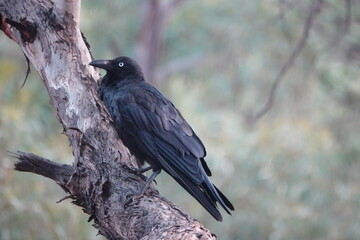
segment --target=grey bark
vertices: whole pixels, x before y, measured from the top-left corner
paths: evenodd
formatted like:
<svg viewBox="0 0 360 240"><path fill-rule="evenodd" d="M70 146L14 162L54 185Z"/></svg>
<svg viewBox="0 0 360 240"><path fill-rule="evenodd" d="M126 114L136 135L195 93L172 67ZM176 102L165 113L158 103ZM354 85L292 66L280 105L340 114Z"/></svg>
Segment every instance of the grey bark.
<svg viewBox="0 0 360 240"><path fill-rule="evenodd" d="M38 72L47 90L58 117L70 142L75 160L72 166L59 164L32 154L19 152L15 154L19 161L15 166L16 170L36 173L52 179L66 191L76 205L81 206L94 222L100 233L109 239L215 239L216 237L198 222L158 194L152 185L144 196L129 201L129 196L139 191L145 182L145 177L132 170L138 166L118 137L110 119L102 103L97 97L97 81L100 75L96 70L88 65L92 58L78 26L80 4L70 0L58 0L54 3L49 0L8 0L0 2L1 29L8 37L17 42L24 53Z"/></svg>

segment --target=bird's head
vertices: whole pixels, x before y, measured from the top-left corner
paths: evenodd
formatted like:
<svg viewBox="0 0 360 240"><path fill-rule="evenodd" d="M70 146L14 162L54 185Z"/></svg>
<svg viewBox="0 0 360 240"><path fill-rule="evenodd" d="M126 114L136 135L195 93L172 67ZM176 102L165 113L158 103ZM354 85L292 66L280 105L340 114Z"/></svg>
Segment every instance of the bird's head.
<svg viewBox="0 0 360 240"><path fill-rule="evenodd" d="M125 56L121 56L112 60L96 60L89 63L90 65L106 70L109 77L114 78L121 80L128 77L135 77L140 79L143 80L143 74L141 68L134 60L130 58Z"/></svg>

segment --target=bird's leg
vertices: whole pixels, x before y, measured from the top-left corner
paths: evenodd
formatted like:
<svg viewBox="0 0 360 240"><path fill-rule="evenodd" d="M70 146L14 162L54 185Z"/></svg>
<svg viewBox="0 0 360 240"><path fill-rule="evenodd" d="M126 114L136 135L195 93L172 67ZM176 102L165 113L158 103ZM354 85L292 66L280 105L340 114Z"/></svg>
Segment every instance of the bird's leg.
<svg viewBox="0 0 360 240"><path fill-rule="evenodd" d="M160 175L161 169L159 169L154 171L153 171L152 175L148 178L145 184L141 189L138 195L140 196L143 195L143 194L148 187L153 180L154 182L154 180L159 173Z"/></svg>
<svg viewBox="0 0 360 240"><path fill-rule="evenodd" d="M142 167L138 168L134 170L136 173L137 174L142 174L154 168L152 167L154 166L148 165L150 166ZM155 179L154 182L156 183Z"/></svg>
<svg viewBox="0 0 360 240"><path fill-rule="evenodd" d="M138 193L134 193L136 194L130 196L128 202L127 200L124 206L126 206L125 207L136 199L140 198L144 193L151 183L156 177L156 176L160 174L161 170L162 169L158 169L154 171L153 171L152 175L149 177L144 185Z"/></svg>
<svg viewBox="0 0 360 240"><path fill-rule="evenodd" d="M152 169L152 166L150 165L146 167L141 167L135 170L137 171L135 172L142 173L146 172Z"/></svg>

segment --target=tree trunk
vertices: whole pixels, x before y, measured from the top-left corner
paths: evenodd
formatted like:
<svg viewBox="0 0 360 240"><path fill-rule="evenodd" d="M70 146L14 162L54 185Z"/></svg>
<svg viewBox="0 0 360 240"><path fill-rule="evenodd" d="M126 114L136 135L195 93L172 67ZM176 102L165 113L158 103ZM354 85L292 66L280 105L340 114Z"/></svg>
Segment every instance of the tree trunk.
<svg viewBox="0 0 360 240"><path fill-rule="evenodd" d="M33 172L52 179L69 193L75 204L82 207L94 222L100 233L109 239L216 239L213 235L198 222L159 195L152 185L143 197L129 200L129 196L139 191L145 182L146 178L132 169L139 167L121 142L103 105L97 95L97 81L99 74L94 68L88 65L92 58L86 43L79 29L80 1L73 0L58 0L53 2L49 0L7 0L0 3L1 30L9 37L18 43L24 53L39 73L49 94L53 106L69 140L75 157L73 165L62 165L28 153L17 152L16 155L19 159L15 167L19 171Z"/></svg>

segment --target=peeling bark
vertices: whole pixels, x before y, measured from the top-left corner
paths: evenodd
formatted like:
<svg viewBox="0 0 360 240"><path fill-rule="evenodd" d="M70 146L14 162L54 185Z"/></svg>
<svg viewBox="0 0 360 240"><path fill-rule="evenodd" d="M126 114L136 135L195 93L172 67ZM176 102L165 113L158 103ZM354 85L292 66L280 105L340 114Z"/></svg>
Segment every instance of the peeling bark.
<svg viewBox="0 0 360 240"><path fill-rule="evenodd" d="M144 196L127 204L129 196L139 191L145 182L145 177L132 170L138 166L118 137L110 119L102 103L97 97L97 83L94 79L99 79L99 73L87 64L93 59L78 27L80 2L67 0L51 2L50 0L27 0L21 1L7 0L0 3L0 12L3 26L5 19L21 24L22 27L14 27L6 28L6 34L13 37L40 75L47 90L58 117L70 142L73 151L74 161L73 166L58 164L32 154L17 152L19 161L15 166L17 170L32 172L52 179L65 190L69 193L75 204L82 207L94 222L100 233L109 239L216 239L213 235L198 222L159 195L152 185ZM31 27L36 29L32 41L25 37ZM72 8L68 6L78 6L78 8Z"/></svg>

